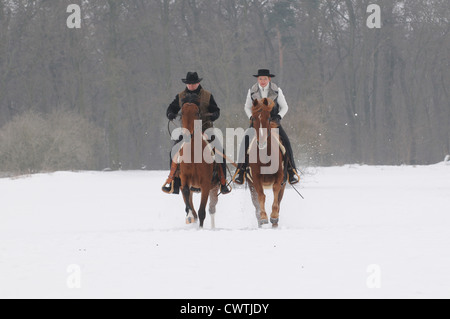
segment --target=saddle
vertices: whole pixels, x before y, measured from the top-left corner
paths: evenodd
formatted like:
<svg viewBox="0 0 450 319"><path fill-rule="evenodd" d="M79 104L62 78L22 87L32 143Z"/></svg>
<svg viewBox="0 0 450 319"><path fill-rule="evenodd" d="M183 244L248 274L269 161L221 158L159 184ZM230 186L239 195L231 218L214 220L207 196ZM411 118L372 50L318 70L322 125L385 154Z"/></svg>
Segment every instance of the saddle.
<svg viewBox="0 0 450 319"><path fill-rule="evenodd" d="M285 184L288 178L288 161L287 152L285 147L281 141L279 134L273 133L272 133L282 153L283 161L282 165L284 173L284 182ZM251 167L247 167L247 172L246 174L248 179L253 183L253 179ZM255 136L250 143L247 151L247 155L250 155L250 152L253 146L257 139L256 136ZM280 124L276 122L271 122L270 124L271 128L277 128L281 125Z"/></svg>
<svg viewBox="0 0 450 319"><path fill-rule="evenodd" d="M278 144L281 151L283 155L283 159L285 159L286 155L286 149L284 145L282 143L279 134L273 133L273 135L275 139ZM250 153L250 151L256 141L256 136L255 136L250 143L247 151L247 155L251 154ZM279 126L277 123L271 122L271 128L278 128Z"/></svg>
<svg viewBox="0 0 450 319"><path fill-rule="evenodd" d="M220 164L215 161L214 163L213 170L212 183L221 183L222 176L224 179L226 171L225 173L224 171L222 175L222 168ZM206 135L203 134L203 139L206 143L210 151L212 156L215 158L215 151L216 150L211 147L211 141L207 139ZM175 180L180 178L180 157L178 157L177 166L176 170L173 176ZM195 188L191 188L191 191L195 193L199 193L202 191L199 189ZM181 149L183 146L182 144Z"/></svg>

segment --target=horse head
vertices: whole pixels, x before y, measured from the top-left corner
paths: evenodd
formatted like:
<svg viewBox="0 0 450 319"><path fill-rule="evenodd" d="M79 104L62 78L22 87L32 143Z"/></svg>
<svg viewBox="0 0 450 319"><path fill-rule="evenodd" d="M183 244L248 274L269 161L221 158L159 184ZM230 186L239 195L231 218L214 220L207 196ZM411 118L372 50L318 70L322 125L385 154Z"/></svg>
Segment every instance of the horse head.
<svg viewBox="0 0 450 319"><path fill-rule="evenodd" d="M193 136L195 127L194 124L196 120L201 120L199 96L196 94L187 94L185 98L181 101L183 105L181 111L181 115L182 127L190 132Z"/></svg>
<svg viewBox="0 0 450 319"><path fill-rule="evenodd" d="M268 138L270 137L271 123L270 125L271 112L275 106L275 102L270 99L265 98L260 101L256 100L253 102L252 113L253 122L253 126L257 133L257 143L260 150L267 148L268 144Z"/></svg>

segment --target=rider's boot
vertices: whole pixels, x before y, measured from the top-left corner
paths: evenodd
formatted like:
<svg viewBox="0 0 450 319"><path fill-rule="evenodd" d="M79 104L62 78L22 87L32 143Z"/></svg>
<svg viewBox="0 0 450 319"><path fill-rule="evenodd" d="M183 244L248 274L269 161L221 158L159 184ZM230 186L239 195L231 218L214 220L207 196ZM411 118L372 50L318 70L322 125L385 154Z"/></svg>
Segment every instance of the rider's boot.
<svg viewBox="0 0 450 319"><path fill-rule="evenodd" d="M300 182L300 177L296 169L291 167L288 169L288 173L289 183L292 185L294 185Z"/></svg>
<svg viewBox="0 0 450 319"><path fill-rule="evenodd" d="M219 174L221 186L221 194L225 195L229 194L232 190L231 191L231 187L228 186L227 183L224 171L223 172L223 167L221 164L219 167Z"/></svg>
<svg viewBox="0 0 450 319"><path fill-rule="evenodd" d="M171 169L169 177L164 185L163 184L162 190L164 193L171 194L179 194L180 189L181 185L181 181L180 179L175 177L175 174L178 168L178 164L174 162L172 162L171 167Z"/></svg>
<svg viewBox="0 0 450 319"><path fill-rule="evenodd" d="M246 167L246 163L240 163L238 167L234 177L233 176L233 180L236 184L240 185L242 185L245 183Z"/></svg>

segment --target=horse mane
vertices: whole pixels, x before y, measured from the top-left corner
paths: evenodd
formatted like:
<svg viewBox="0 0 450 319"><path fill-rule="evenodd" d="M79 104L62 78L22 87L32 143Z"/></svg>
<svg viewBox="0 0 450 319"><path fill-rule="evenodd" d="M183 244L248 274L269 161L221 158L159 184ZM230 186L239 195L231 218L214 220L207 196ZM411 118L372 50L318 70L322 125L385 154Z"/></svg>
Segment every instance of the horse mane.
<svg viewBox="0 0 450 319"><path fill-rule="evenodd" d="M200 99L199 95L198 95L194 93L187 93L185 97L182 100L182 105L187 104L194 104L198 106L200 106Z"/></svg>
<svg viewBox="0 0 450 319"><path fill-rule="evenodd" d="M262 112L262 111L270 113L273 109L275 105L275 103L272 99L268 98L264 98L264 99L260 101L256 100L253 103L252 111L254 118L256 114Z"/></svg>

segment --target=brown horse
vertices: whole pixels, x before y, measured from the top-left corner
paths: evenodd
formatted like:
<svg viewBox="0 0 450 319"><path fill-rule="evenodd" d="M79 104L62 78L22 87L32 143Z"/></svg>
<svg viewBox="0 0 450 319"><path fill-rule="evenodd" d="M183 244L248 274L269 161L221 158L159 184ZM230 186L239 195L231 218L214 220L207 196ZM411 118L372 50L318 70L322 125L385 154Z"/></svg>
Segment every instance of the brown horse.
<svg viewBox="0 0 450 319"><path fill-rule="evenodd" d="M266 196L263 190L273 188L274 199L270 221L274 227L278 227L280 207L281 202L283 198L286 186L282 148L283 148L279 141L280 140L273 128L277 127L276 123L270 123L271 112L275 104L271 99L264 99L260 101L255 100L252 109L253 127L256 131L256 135L249 148L249 155L253 152L257 152L257 161L250 160L251 178L249 185L253 202L256 209L256 214L258 221L260 227L269 222L265 207ZM271 167L270 173L265 173L263 169L267 169Z"/></svg>
<svg viewBox="0 0 450 319"><path fill-rule="evenodd" d="M216 206L218 202L218 197L220 185L218 178L214 177L214 169L215 163L210 161L211 164L207 163L203 155L203 150L208 147L208 143L202 133L202 127L194 127L195 120L201 120L201 116L196 95L188 95L185 100L181 112L182 126L186 133L189 132L191 137L189 141L184 143L179 153L181 158L187 153L193 158L188 161L182 161L180 164L180 170L181 188L186 207L186 223L191 224L200 219L200 227L203 228L206 215L206 208L208 200L210 199L209 211L211 218L212 228L215 228L215 220ZM193 201L193 192L201 192L201 202L198 215L194 208ZM198 146L201 146L201 160L194 164L194 153ZM195 134L201 134L201 145L198 145L198 139L195 138Z"/></svg>

